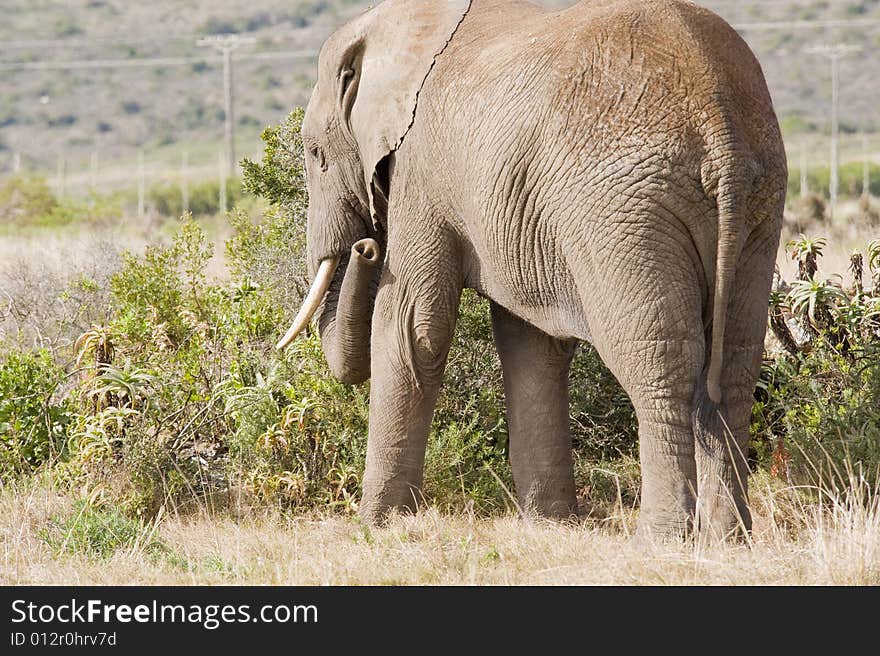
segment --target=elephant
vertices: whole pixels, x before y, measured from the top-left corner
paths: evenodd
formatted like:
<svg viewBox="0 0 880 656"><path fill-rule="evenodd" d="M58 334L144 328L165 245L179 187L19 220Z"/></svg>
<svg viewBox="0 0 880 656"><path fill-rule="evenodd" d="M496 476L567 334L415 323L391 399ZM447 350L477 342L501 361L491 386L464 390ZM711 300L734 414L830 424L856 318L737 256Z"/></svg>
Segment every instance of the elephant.
<svg viewBox="0 0 880 656"><path fill-rule="evenodd" d="M525 514L564 519L578 512L569 417L569 367L578 342L590 342L631 399L637 417L641 483L637 534L662 539L701 535L721 540L749 532L747 447L750 415L763 349L772 277L782 222L788 167L779 127L760 63L736 31L714 13L684 0L588 0L552 11L523 0L384 0L332 34L319 51L316 81L301 128L308 195L306 254L312 287L279 348L287 346L323 307L317 325L332 374L350 384L371 380L366 461L359 512L366 522L380 525L393 510L416 511L420 499L427 439L464 288L470 288L489 301L494 338L501 363L509 432L509 455L518 503Z"/></svg>

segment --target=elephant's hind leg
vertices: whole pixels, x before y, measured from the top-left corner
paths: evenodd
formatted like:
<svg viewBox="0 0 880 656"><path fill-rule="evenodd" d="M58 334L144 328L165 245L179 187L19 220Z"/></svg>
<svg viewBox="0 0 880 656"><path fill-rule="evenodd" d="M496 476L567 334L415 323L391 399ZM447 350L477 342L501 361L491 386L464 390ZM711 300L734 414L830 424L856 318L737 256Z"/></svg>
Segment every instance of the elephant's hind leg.
<svg viewBox="0 0 880 656"><path fill-rule="evenodd" d="M699 283L698 257L687 237L665 213L644 216L640 229L621 241L613 232L606 238L597 240L606 266L598 270L584 297L594 344L603 360L629 395L637 416L642 480L637 534L651 540L675 539L692 533L697 487L694 437L691 418L695 389L705 362L705 343L703 324L703 301Z"/></svg>
<svg viewBox="0 0 880 656"><path fill-rule="evenodd" d="M736 284L728 313L724 352L723 401L720 407L710 401L704 387L699 388L695 404L694 421L699 488L697 519L700 537L713 541L742 536L751 529L751 517L748 506L748 470L747 457L749 430L755 388L760 372L767 318L767 304L778 240L778 224L769 221L758 226L747 238L737 269Z"/></svg>
<svg viewBox="0 0 880 656"><path fill-rule="evenodd" d="M510 460L519 502L525 512L553 518L566 518L576 513L576 501L569 422L569 367L576 345L576 341L554 339L493 302L491 308L495 341L502 364L509 430Z"/></svg>

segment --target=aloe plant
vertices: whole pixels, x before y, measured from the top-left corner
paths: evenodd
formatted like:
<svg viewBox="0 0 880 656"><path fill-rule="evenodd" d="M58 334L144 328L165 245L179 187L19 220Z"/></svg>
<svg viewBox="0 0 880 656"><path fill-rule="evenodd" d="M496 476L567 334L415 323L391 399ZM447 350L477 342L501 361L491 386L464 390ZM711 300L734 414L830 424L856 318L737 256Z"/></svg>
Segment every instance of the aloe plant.
<svg viewBox="0 0 880 656"><path fill-rule="evenodd" d="M812 280L818 269L818 259L822 256L822 252L828 241L822 237L811 238L801 234L799 238L795 240L791 240L786 246L786 250L791 252L791 259L798 261L798 279L802 281L807 281Z"/></svg>
<svg viewBox="0 0 880 656"><path fill-rule="evenodd" d="M838 306L848 304L849 299L842 289L822 280L800 280L794 282L788 295L788 299L792 312L802 314L807 317L812 327L816 330L828 328L834 323L832 310Z"/></svg>

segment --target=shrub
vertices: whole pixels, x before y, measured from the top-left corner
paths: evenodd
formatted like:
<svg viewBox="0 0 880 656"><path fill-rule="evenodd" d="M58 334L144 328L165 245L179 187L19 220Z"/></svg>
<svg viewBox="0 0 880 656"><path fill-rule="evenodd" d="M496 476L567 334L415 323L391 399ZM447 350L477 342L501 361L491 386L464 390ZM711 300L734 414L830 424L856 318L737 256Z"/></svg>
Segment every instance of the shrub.
<svg viewBox="0 0 880 656"><path fill-rule="evenodd" d="M857 198L864 193L863 184L863 162L857 161L843 164L838 168L839 184L839 194L843 197ZM807 173L807 184L810 191L828 199L830 193L830 167L826 166L811 167ZM788 193L790 197L797 197L800 192L800 172L796 166L789 166ZM870 183L870 194L874 196L880 196L880 165L869 163Z"/></svg>
<svg viewBox="0 0 880 656"><path fill-rule="evenodd" d="M876 343L846 356L824 337L818 337L808 352L765 361L753 414L753 426L755 455L759 463L792 483L828 486L837 489L848 484L847 467L857 467L872 486L877 484L880 459L880 361Z"/></svg>
<svg viewBox="0 0 880 656"><path fill-rule="evenodd" d="M65 514L57 514L51 517L46 527L38 532L39 537L57 552L102 559L108 558L122 550L130 551L137 550L148 555L163 555L171 552L162 542L153 539L151 527L127 517L117 509L106 507L83 500L79 500L74 505L71 511Z"/></svg>
<svg viewBox="0 0 880 656"><path fill-rule="evenodd" d="M220 182L216 180L208 180L191 185L189 189L189 206L188 211L195 216L209 216L216 215L220 210ZM180 217L184 212L182 192L179 183L159 183L149 189L147 196L150 203L161 216L176 218ZM241 180L237 178L229 178L227 182L226 192L227 210L234 209L241 200L243 195Z"/></svg>
<svg viewBox="0 0 880 656"><path fill-rule="evenodd" d="M250 192L263 197L277 206L293 211L301 208L303 201L307 200L305 182L304 153L300 131L305 112L299 107L291 113L279 126L266 128L261 135L265 145L264 155L261 162L254 162L246 158L242 162L244 188Z"/></svg>
<svg viewBox="0 0 880 656"><path fill-rule="evenodd" d="M80 222L98 223L117 218L121 215L121 194L104 195L92 194L87 199L79 200L67 199L59 200L42 177L11 177L0 186L0 222L19 226L54 227Z"/></svg>
<svg viewBox="0 0 880 656"><path fill-rule="evenodd" d="M850 471L854 469L873 486L880 475L880 310L880 297L867 295L863 288L863 257L858 252L852 256L853 290L846 290L819 278L817 268L825 240L802 238L791 244L795 257L799 260L800 280L788 287L784 295L774 294L775 312L788 313L788 321L770 323L782 342L790 344L786 353L765 357L753 411L752 428L754 461L775 474L793 482L837 489L848 485ZM871 243L867 260L872 275L877 275L880 265L877 246ZM791 322L801 325L806 340L799 342L786 333Z"/></svg>
<svg viewBox="0 0 880 656"><path fill-rule="evenodd" d="M10 177L0 188L0 222L7 223L18 223L29 222L53 215L59 210L60 205L58 200L42 177Z"/></svg>
<svg viewBox="0 0 880 656"><path fill-rule="evenodd" d="M65 430L71 419L69 405L65 402L54 399L57 389L64 377L64 371L54 363L47 351L29 352L11 351L0 362L0 479L31 472L61 455L65 447Z"/></svg>

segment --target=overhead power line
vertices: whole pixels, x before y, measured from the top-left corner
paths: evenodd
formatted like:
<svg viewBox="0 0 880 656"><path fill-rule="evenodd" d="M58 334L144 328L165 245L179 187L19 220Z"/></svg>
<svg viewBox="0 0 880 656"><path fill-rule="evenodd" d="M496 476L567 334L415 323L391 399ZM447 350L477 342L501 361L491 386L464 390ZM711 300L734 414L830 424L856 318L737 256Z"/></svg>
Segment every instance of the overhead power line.
<svg viewBox="0 0 880 656"><path fill-rule="evenodd" d="M10 40L0 43L0 51L9 50L63 48L84 48L96 46L111 46L122 47L146 44L154 45L160 43L191 43L195 40L201 38L201 35L190 33L158 33L150 35L142 32L137 36L132 36L124 38L98 35L87 38L37 39ZM272 31L268 34L260 33L259 40L265 42L276 42L303 38L302 32L296 30Z"/></svg>
<svg viewBox="0 0 880 656"><path fill-rule="evenodd" d="M66 48L84 48L93 47L97 45L123 47L136 45L179 42L184 43L200 38L197 34L164 33L147 36L143 35L123 38L98 35L87 38L39 39L10 40L0 43L0 52L10 50ZM745 30L786 30L819 29L831 27L850 28L862 28L880 25L880 20L868 18L861 19L813 19L790 21L772 21L732 22L733 28ZM296 30L274 31L259 36L260 41L280 42L292 39L302 38L302 33ZM708 7L730 4L743 5L739 0L732 0L728 3L722 0L711 3ZM777 3L770 0L765 0L760 5L777 4L790 6L793 0L781 0Z"/></svg>
<svg viewBox="0 0 880 656"><path fill-rule="evenodd" d="M856 28L871 27L880 25L880 20L872 19L824 19L820 20L784 21L749 22L745 23L731 23L736 30L750 31L777 30L792 30L819 29L832 27L849 28Z"/></svg>
<svg viewBox="0 0 880 656"><path fill-rule="evenodd" d="M106 59L36 62L0 62L0 71L14 72L19 71L124 68L185 66L202 63L221 63L225 60L223 56L189 56L184 57L135 58L123 59ZM295 50L293 51L274 51L242 54L236 57L240 60L306 59L317 57L318 52L314 50Z"/></svg>

